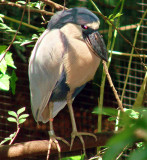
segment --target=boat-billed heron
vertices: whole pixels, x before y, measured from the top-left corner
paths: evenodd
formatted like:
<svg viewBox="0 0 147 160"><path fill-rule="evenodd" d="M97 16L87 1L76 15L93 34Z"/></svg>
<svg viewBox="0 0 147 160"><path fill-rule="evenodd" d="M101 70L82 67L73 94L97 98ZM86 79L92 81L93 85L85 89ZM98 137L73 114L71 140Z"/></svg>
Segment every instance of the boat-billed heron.
<svg viewBox="0 0 147 160"><path fill-rule="evenodd" d="M66 143L64 139L55 136L53 125L53 119L58 113L61 110L67 105L69 109L72 125L73 130L71 134L71 147L72 147L75 136L79 137L83 145L84 150L85 148L84 143L82 135L86 135L95 136L91 133L79 132L77 130L72 106L72 102L88 81L92 80L99 65L101 60L107 61L107 52L106 47L102 38L98 31L100 23L99 18L89 10L85 8L71 8L71 9L60 11L55 14L51 19L48 24L47 28L38 40L32 52L29 63L29 78L30 84L31 102L32 112L34 117L36 121L40 121L44 123L49 121L50 125L50 137L53 141L62 140Z"/></svg>

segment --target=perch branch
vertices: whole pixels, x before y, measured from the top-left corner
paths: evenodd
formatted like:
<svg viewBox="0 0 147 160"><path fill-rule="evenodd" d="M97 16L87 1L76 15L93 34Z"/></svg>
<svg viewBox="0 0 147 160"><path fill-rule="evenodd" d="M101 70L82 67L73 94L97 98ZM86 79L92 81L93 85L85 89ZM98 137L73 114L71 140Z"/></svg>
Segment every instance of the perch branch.
<svg viewBox="0 0 147 160"><path fill-rule="evenodd" d="M102 61L104 68L105 72L108 80L111 88L112 88L113 91L118 104L119 108L123 113L124 111L124 109L121 101L114 86L112 80L108 71L108 68L106 62L104 60Z"/></svg>
<svg viewBox="0 0 147 160"><path fill-rule="evenodd" d="M8 160L14 158L22 158L32 156L45 155L47 154L48 146L48 140L38 140L36 141L30 141L22 143L17 143L12 145L8 145L0 146L0 159L3 159ZM110 133L111 132L107 133L98 133L96 134L97 138L97 141L94 140L93 137L87 136L83 136L84 141L85 143L85 147L88 148L92 148L98 146L104 146L108 140L113 134L112 132ZM75 139L73 146L71 151L75 151L82 150L82 145L79 139ZM60 141L59 143L61 147L61 152L70 152L70 148L64 143ZM55 144L53 144L51 150L51 154L59 153L58 152ZM65 139L68 141L69 143L69 139Z"/></svg>

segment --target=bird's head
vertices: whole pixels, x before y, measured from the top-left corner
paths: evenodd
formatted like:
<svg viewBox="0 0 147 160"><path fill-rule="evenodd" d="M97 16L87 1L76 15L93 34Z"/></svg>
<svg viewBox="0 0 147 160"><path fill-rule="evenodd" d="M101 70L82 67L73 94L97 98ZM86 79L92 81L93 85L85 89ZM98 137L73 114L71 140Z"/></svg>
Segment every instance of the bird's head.
<svg viewBox="0 0 147 160"><path fill-rule="evenodd" d="M76 37L80 39L80 38L84 40L91 51L96 55L102 59L106 61L108 60L107 54L107 50L104 42L102 37L98 31L100 23L99 18L94 14L92 12L85 8L80 8L76 7L78 8L73 8L66 10L60 11L58 12L53 16L48 24L47 29L51 30L54 29L60 29L64 28L70 37L70 35L78 36Z"/></svg>

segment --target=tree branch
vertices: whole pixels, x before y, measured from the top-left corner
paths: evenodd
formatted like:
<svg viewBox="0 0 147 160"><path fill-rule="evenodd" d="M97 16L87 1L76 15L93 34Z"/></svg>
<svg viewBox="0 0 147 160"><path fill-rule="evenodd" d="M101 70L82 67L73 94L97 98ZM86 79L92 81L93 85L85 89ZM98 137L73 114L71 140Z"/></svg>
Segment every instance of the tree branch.
<svg viewBox="0 0 147 160"><path fill-rule="evenodd" d="M48 140L39 140L35 141L30 141L22 143L17 143L12 145L8 145L0 146L0 159L3 159L8 160L14 158L22 158L32 156L42 155L46 155L47 154L48 146ZM108 133L100 133L96 134L97 138L97 141L95 141L93 137L87 136L83 136L86 148L91 148L99 146L104 146L108 140L113 134L111 131L111 133L106 132ZM82 145L79 139L77 137L75 140L71 151L75 151L82 150ZM61 141L59 141L60 146L61 148L61 152L70 152L70 148L66 144ZM53 144L51 150L51 154L59 153L58 152L55 144ZM69 143L69 139L65 139L68 141Z"/></svg>
<svg viewBox="0 0 147 160"><path fill-rule="evenodd" d="M46 15L52 16L54 13L53 12L49 12L44 10L37 9L33 9L29 8L26 6L26 10L27 12L29 9L30 12L34 12ZM11 2L6 1L2 1L1 0L0 5L9 5L13 7L13 6L17 7L21 9L24 9L25 7L25 6L22 6L22 5Z"/></svg>

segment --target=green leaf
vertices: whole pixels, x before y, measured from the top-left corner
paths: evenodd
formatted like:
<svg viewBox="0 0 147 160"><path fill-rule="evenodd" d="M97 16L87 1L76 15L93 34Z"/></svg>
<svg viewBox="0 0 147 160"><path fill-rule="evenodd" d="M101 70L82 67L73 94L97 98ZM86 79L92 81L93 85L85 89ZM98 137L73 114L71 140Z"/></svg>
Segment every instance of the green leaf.
<svg viewBox="0 0 147 160"><path fill-rule="evenodd" d="M117 117L109 117L108 120L111 121L115 121Z"/></svg>
<svg viewBox="0 0 147 160"><path fill-rule="evenodd" d="M12 111L8 111L8 114L12 116L17 118L17 116L16 112Z"/></svg>
<svg viewBox="0 0 147 160"><path fill-rule="evenodd" d="M147 148L144 149L140 148L137 150L136 150L133 152L132 153L128 159L129 160L146 160L147 158Z"/></svg>
<svg viewBox="0 0 147 160"><path fill-rule="evenodd" d="M24 123L26 120L27 119L21 119L17 122L20 124Z"/></svg>
<svg viewBox="0 0 147 160"><path fill-rule="evenodd" d="M37 39L39 38L37 34L33 34L32 36L32 40Z"/></svg>
<svg viewBox="0 0 147 160"><path fill-rule="evenodd" d="M4 15L2 14L0 14L0 17L3 18L4 18Z"/></svg>
<svg viewBox="0 0 147 160"><path fill-rule="evenodd" d="M83 160L83 155L79 155L75 156L67 157L60 159L63 160Z"/></svg>
<svg viewBox="0 0 147 160"><path fill-rule="evenodd" d="M0 16L0 20L3 24L5 22L3 20Z"/></svg>
<svg viewBox="0 0 147 160"><path fill-rule="evenodd" d="M10 82L11 91L12 89L12 94L15 95L16 86L16 82L18 79L14 70L13 69L12 74L10 80L11 84Z"/></svg>
<svg viewBox="0 0 147 160"><path fill-rule="evenodd" d="M143 147L145 142L140 142L136 143L136 146L139 148Z"/></svg>
<svg viewBox="0 0 147 160"><path fill-rule="evenodd" d="M110 14L108 17L108 19L112 19L110 18L113 17L113 14Z"/></svg>
<svg viewBox="0 0 147 160"><path fill-rule="evenodd" d="M134 132L134 129L132 128L127 128L127 130L125 130L122 132L113 136L113 137L109 139L108 144L107 142L108 149L105 153L103 157L103 160L115 160L117 156L121 153L123 149L129 145L133 144L133 143L135 140L135 136L133 136Z"/></svg>
<svg viewBox="0 0 147 160"><path fill-rule="evenodd" d="M13 44L17 44L17 45L22 43L19 41L14 41Z"/></svg>
<svg viewBox="0 0 147 160"><path fill-rule="evenodd" d="M10 82L9 80L10 78L11 77L6 74L0 74L0 89L7 91L9 90L9 86Z"/></svg>
<svg viewBox="0 0 147 160"><path fill-rule="evenodd" d="M16 132L15 132L9 135L11 136L8 137L13 138L15 136Z"/></svg>
<svg viewBox="0 0 147 160"><path fill-rule="evenodd" d="M8 137L6 138L2 141L1 141L0 145L4 144L6 142L11 140L12 139Z"/></svg>
<svg viewBox="0 0 147 160"><path fill-rule="evenodd" d="M8 140L6 141L13 139L9 137L6 137L5 140Z"/></svg>
<svg viewBox="0 0 147 160"><path fill-rule="evenodd" d="M102 111L100 108L96 107L95 107L92 113L97 114L102 114L112 116L117 116L117 110L116 109L103 107Z"/></svg>
<svg viewBox="0 0 147 160"><path fill-rule="evenodd" d="M125 109L125 114L126 112L128 116L133 119L138 119L139 117L139 112L134 111L136 110L130 109L126 109L125 107L124 111Z"/></svg>
<svg viewBox="0 0 147 160"><path fill-rule="evenodd" d="M4 31L11 33L16 33L16 30L9 29ZM18 33L19 33L19 32L18 31Z"/></svg>
<svg viewBox="0 0 147 160"><path fill-rule="evenodd" d="M7 120L10 122L16 122L17 124L17 120L16 119L12 117L8 117Z"/></svg>
<svg viewBox="0 0 147 160"><path fill-rule="evenodd" d="M19 120L25 118L26 118L30 115L28 114L24 114L20 116L19 115Z"/></svg>
<svg viewBox="0 0 147 160"><path fill-rule="evenodd" d="M141 108L142 104L143 106L144 95L146 91L147 85L147 71L144 78L144 80L139 91L137 95L137 97L134 104L133 105L133 109Z"/></svg>
<svg viewBox="0 0 147 160"><path fill-rule="evenodd" d="M2 61L0 63L0 70L4 75L6 72L7 68L7 64L4 57L3 58L4 54L3 52L1 55L0 53L0 61L2 58Z"/></svg>
<svg viewBox="0 0 147 160"><path fill-rule="evenodd" d="M24 112L26 108L25 107L23 107L21 108L17 111L18 116L19 115Z"/></svg>
<svg viewBox="0 0 147 160"><path fill-rule="evenodd" d="M123 15L124 14L118 13L114 16L114 19L119 17Z"/></svg>
<svg viewBox="0 0 147 160"><path fill-rule="evenodd" d="M0 45L0 53L4 52L6 50L7 46L5 45Z"/></svg>
<svg viewBox="0 0 147 160"><path fill-rule="evenodd" d="M38 32L41 32L40 35L45 31L45 28L43 27L41 28L39 28Z"/></svg>
<svg viewBox="0 0 147 160"><path fill-rule="evenodd" d="M20 46L23 46L31 43L32 42L34 41L30 40L24 40L21 44Z"/></svg>
<svg viewBox="0 0 147 160"><path fill-rule="evenodd" d="M15 67L14 62L12 57L12 53L8 52L7 51L5 58L5 60L8 66L9 66L16 69L16 65Z"/></svg>
<svg viewBox="0 0 147 160"><path fill-rule="evenodd" d="M9 141L15 136L16 132L14 132L14 133L9 135L9 137L6 137L0 144L1 145L8 141Z"/></svg>
<svg viewBox="0 0 147 160"><path fill-rule="evenodd" d="M26 2L24 1L18 1L15 3L24 4L25 6Z"/></svg>
<svg viewBox="0 0 147 160"><path fill-rule="evenodd" d="M35 5L36 8L41 9L41 7L40 3L37 2Z"/></svg>
<svg viewBox="0 0 147 160"><path fill-rule="evenodd" d="M13 30L5 24L4 23L0 23L0 29L4 30L8 29L6 30Z"/></svg>

